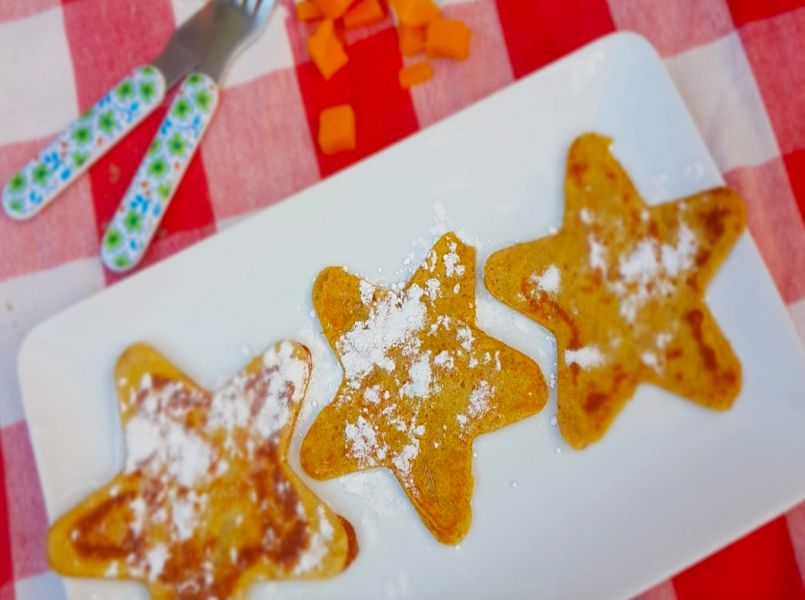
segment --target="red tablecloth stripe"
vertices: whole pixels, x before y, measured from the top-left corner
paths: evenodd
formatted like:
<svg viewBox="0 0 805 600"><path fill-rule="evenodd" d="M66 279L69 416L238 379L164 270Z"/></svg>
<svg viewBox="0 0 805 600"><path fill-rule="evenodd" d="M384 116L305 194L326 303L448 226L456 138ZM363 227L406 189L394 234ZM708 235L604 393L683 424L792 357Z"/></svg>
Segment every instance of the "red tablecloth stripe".
<svg viewBox="0 0 805 600"><path fill-rule="evenodd" d="M126 142L116 146L96 163L89 172L99 242L143 159L167 111L169 99L163 106L148 117L126 138ZM154 241L164 240L177 233L192 232L204 229L214 230L215 222L202 153L197 153L191 161L184 177L178 186ZM107 282L117 281L120 277L106 271Z"/></svg>
<svg viewBox="0 0 805 600"><path fill-rule="evenodd" d="M793 551L785 518L779 517L745 537L674 577L673 584L679 600L744 600L776 599L799 600L805 599L805 591Z"/></svg>
<svg viewBox="0 0 805 600"><path fill-rule="evenodd" d="M784 156L784 161L791 185L794 192L803 222L805 225L805 149L790 153Z"/></svg>
<svg viewBox="0 0 805 600"><path fill-rule="evenodd" d="M327 176L365 157L418 130L418 124L410 94L399 86L398 73L403 63L398 48L398 38L394 29L389 28L349 45L349 63L328 81L324 80L316 67L310 62L304 62L297 67L296 71L311 134L317 140L319 114L324 108L344 103L351 103L356 115L356 126L357 150L330 156L323 155L316 144L316 155L322 176ZM289 31L292 35L297 29L289 26Z"/></svg>
<svg viewBox="0 0 805 600"><path fill-rule="evenodd" d="M616 30L606 0L572 0L550 1L497 0L497 7L515 77L522 77L594 39Z"/></svg>
<svg viewBox="0 0 805 600"><path fill-rule="evenodd" d="M14 575L11 552L11 543L9 523L9 508L7 494L5 471L5 459L2 440L2 429L0 429L0 591L6 586L10 589L10 593L13 598L13 587ZM4 600L1 594L0 595L0 600Z"/></svg>
<svg viewBox="0 0 805 600"><path fill-rule="evenodd" d="M802 225L805 210L805 0L480 0L446 10L483 15L499 42L475 49L510 64L514 77L522 77L590 41L617 28L635 29L647 36L667 58L732 35L738 37L762 97L781 152L764 163L730 166L726 179L745 193L750 210L750 226L787 302L792 303L805 297L805 277L798 272L803 260ZM397 71L402 64L393 30L383 23L367 37L348 35L351 64L327 83L307 60L304 44L309 27L288 19L285 24L295 65L224 91L248 109L248 101L272 100L277 106L255 106L255 115L222 114L218 133L211 132L177 194L162 231L145 261L147 265L214 232L219 220L273 202L418 130L418 101L397 86ZM130 69L149 60L174 29L174 7L183 0L141 0L135 3L105 0L62 0L64 27L71 57L79 108L86 108ZM36 221L5 233L0 223L0 250L7 243L28 253L24 268L7 267L0 279L52 267L96 252L96 240L87 238L87 223L96 239L115 209L162 115L151 118L122 145L93 168L90 175ZM673 578L673 587L678 598L803 598L803 569L797 565L786 520L781 517ZM25 490L8 488L23 461L4 450L0 438L0 600L14 600L14 582L44 570L44 537L38 529L35 538L42 547L37 552L9 518L37 490L30 481ZM352 102L358 117L358 151L326 158L316 148L319 109L341 102ZM261 168L274 168L242 185L230 174L243 163L242 154L224 146L227 133L260 113L262 131L273 138L260 147ZM35 15L58 6L59 0L0 0L0 24ZM19 167L14 148L27 148L32 140L17 140L0 149L0 171ZM26 238L49 235L50 246L41 257L31 258L40 249L24 246ZM442 106L462 106L460 93L445 89ZM16 551L27 556L13 565L10 532L18 537ZM286 163L266 160L294 146ZM0 435L15 428L3 422ZM295 108L297 114L283 121L276 114L290 115ZM281 0L281 4L292 8L292 0Z"/></svg>
<svg viewBox="0 0 805 600"><path fill-rule="evenodd" d="M750 22L759 20L791 11L797 8L805 6L805 0L727 0L734 21L736 25L740 26Z"/></svg>

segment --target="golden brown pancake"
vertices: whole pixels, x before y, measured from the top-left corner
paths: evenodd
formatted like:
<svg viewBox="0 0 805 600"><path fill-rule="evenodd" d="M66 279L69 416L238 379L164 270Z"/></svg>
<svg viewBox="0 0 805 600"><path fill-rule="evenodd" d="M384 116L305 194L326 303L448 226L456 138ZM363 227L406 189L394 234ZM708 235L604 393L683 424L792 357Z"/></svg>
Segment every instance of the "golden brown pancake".
<svg viewBox="0 0 805 600"><path fill-rule="evenodd" d="M745 227L745 208L733 190L722 187L651 207L642 199L624 170L609 151L610 139L593 133L579 136L569 151L565 189L566 207L562 227L555 235L516 245L492 254L485 267L485 285L495 297L553 331L558 345L558 421L565 440L578 449L601 438L640 382L653 383L714 410L729 409L741 389L741 365L704 302L705 288Z"/></svg>
<svg viewBox="0 0 805 600"><path fill-rule="evenodd" d="M264 579L312 579L336 576L352 561L357 549L352 526L321 502L290 469L285 459L290 437L307 385L311 360L305 346L284 340L251 361L241 373L213 394L199 386L148 345L134 344L119 357L115 374L127 452L125 470L58 520L49 531L48 555L53 569L65 575L141 580L154 598L205 599L241 598L253 581Z"/></svg>
<svg viewBox="0 0 805 600"><path fill-rule="evenodd" d="M493 431L538 412L546 404L547 388L539 367L531 359L482 332L475 324L475 251L449 232L438 241L424 262L400 293L381 288L335 267L325 269L314 283L313 302L325 335L344 369L344 379L335 399L321 411L302 442L300 458L302 466L313 477L323 479L380 466L391 469L430 531L442 543L458 543L470 527L473 480L471 467L473 438Z"/></svg>

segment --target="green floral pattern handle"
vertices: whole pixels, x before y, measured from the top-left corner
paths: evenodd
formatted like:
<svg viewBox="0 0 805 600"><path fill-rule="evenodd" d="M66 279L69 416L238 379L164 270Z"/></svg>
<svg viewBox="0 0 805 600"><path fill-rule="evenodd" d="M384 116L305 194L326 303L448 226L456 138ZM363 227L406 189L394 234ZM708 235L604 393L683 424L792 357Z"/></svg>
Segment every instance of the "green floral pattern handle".
<svg viewBox="0 0 805 600"><path fill-rule="evenodd" d="M8 181L3 191L2 204L6 213L13 219L22 220L31 218L46 206L65 188L85 171L116 143L141 122L163 100L165 93L164 77L157 68L150 66L137 68L43 149L37 158L28 163Z"/></svg>
<svg viewBox="0 0 805 600"><path fill-rule="evenodd" d="M102 243L101 256L106 267L115 272L126 272L139 263L148 247L213 115L219 99L218 87L212 78L200 73L193 73L184 80L146 155L126 193L105 234Z"/></svg>

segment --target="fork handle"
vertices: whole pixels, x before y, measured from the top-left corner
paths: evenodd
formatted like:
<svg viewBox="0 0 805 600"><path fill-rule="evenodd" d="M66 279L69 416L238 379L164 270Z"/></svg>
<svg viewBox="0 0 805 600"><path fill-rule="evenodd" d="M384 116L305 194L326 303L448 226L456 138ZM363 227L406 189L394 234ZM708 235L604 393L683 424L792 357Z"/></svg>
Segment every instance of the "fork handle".
<svg viewBox="0 0 805 600"><path fill-rule="evenodd" d="M203 73L193 73L184 80L139 168L136 173L103 238L101 250L101 257L106 267L112 271L122 273L134 268L143 257L197 149L218 104L219 94L217 85L213 79Z"/></svg>
<svg viewBox="0 0 805 600"><path fill-rule="evenodd" d="M82 174L158 106L165 97L165 80L158 68L151 66L137 67L129 76L123 79L91 108L65 129L32 160L10 178L3 191L2 204L7 215L16 220L25 220L32 217L54 200L57 195Z"/></svg>

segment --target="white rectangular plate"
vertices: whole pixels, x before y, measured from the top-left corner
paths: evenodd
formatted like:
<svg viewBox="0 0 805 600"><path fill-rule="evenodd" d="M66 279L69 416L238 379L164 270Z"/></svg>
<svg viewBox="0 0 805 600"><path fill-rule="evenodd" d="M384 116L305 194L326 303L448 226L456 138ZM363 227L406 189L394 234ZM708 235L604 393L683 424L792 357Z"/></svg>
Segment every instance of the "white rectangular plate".
<svg viewBox="0 0 805 600"><path fill-rule="evenodd" d="M570 141L590 129L615 137L614 151L651 204L721 184L720 176L657 54L642 38L624 33L603 39L431 128L257 216L74 307L37 328L24 343L19 365L22 390L49 513L54 519L121 468L124 451L111 375L117 355L134 340L149 341L202 383L212 385L237 372L246 361L244 345L257 350L284 336L299 339L311 348L316 365L292 449L291 462L298 471L298 443L319 408L332 398L342 374L311 313L310 285L322 267L338 264L385 285L406 280L441 231L452 228L479 249L478 275L489 252L519 241L543 236L561 222L565 158ZM472 530L458 548L441 545L430 536L389 472L377 470L310 486L357 527L360 556L342 576L324 582L274 583L254 587L253 598L427 598L458 597L599 598L628 596L673 573L791 506L805 494L805 356L782 303L749 235L744 235L709 289L708 303L743 364L745 385L732 411L716 414L651 386L642 386L601 442L580 453L566 448L550 419L555 413L554 393L543 413L476 441ZM545 330L490 298L478 279L479 325L535 358L549 378L555 370L553 339ZM69 598L145 598L144 589L129 583L69 580Z"/></svg>

